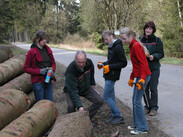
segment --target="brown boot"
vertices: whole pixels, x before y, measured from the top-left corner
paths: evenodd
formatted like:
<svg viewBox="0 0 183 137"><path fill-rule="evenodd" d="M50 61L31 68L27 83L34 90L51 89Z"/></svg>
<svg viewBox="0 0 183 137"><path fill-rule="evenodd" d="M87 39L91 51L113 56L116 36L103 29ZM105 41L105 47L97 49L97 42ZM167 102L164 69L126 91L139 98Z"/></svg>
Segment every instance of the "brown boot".
<svg viewBox="0 0 183 137"><path fill-rule="evenodd" d="M151 110L149 114L149 116L155 116L157 113L157 111L155 110Z"/></svg>

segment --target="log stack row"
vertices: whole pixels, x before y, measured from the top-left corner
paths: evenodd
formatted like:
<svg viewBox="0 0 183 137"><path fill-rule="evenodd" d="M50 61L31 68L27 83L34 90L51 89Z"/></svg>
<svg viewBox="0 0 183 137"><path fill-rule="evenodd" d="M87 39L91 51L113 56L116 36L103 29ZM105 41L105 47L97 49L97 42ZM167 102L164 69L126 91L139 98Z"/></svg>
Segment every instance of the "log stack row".
<svg viewBox="0 0 183 137"><path fill-rule="evenodd" d="M60 115L58 118L58 111L53 101L45 100L41 100L35 104L35 98L31 86L30 75L23 72L23 68L25 60L25 55L21 55L10 57L10 54L8 60L3 60L3 63L0 62L0 111L1 109L0 118L0 137L40 137L52 127L52 131L50 132L49 137L59 137L68 136L77 137L84 136L89 137L93 136L92 127L91 121L90 121L88 112L84 112L82 113L78 112L66 115Z"/></svg>
<svg viewBox="0 0 183 137"><path fill-rule="evenodd" d="M35 104L35 100L34 95L32 91L31 85L30 76L29 74L24 73L23 68L25 60L25 55L17 55L7 60L3 60L3 61L0 65L0 111L1 109L0 118L0 137L39 137L41 136L52 126L58 115L58 111L54 103L48 100L44 100L40 101ZM31 108L29 107L32 106Z"/></svg>

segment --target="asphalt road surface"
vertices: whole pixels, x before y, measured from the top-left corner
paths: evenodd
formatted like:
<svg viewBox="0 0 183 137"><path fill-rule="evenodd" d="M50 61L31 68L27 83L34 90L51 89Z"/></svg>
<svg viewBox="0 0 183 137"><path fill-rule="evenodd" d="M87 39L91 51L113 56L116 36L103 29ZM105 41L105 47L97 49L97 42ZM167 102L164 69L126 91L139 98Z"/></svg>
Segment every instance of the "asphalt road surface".
<svg viewBox="0 0 183 137"><path fill-rule="evenodd" d="M154 125L159 126L159 128L169 135L173 137L179 137L183 136L183 91L182 87L183 83L183 66L178 65L162 64L160 73L159 86L158 85L159 92L159 109L157 115L152 117L147 115L147 119L150 120L152 119ZM116 82L115 87L116 97L129 107L132 108L132 88L128 86L128 82L129 78L132 68L131 62L129 60L128 63L127 67L123 69L120 78L120 80ZM73 60L75 55L75 51L64 50L62 49L52 48L53 53L56 60L57 61L67 67L69 63ZM103 87L104 87L103 71L97 69L96 65L98 61L106 61L106 57L91 54L87 54L88 58L92 59L95 66L95 75L96 83ZM11 43L19 47L24 49L28 49L30 48L30 44L20 43Z"/></svg>

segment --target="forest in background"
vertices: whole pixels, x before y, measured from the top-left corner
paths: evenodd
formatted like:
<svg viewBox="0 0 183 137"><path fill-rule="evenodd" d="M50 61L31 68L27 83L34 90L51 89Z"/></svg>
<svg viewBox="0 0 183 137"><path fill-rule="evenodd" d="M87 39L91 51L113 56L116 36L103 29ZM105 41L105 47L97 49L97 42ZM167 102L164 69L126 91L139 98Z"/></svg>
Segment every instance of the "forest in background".
<svg viewBox="0 0 183 137"><path fill-rule="evenodd" d="M165 56L183 58L183 21L182 17L183 9L183 1L179 0L80 0L79 2L74 0L0 0L0 43L5 43L19 41L31 41L34 34L36 30L41 29L45 30L49 37L48 41L51 43L62 43L66 39L73 39L72 35L73 36L79 36L74 39L86 41L89 40L95 42L96 48L103 48L103 44L101 41L101 34L103 30L109 30L114 31L126 26L136 31L140 37L143 33L143 27L146 21L154 21L156 25L157 31L155 35L161 38L164 43Z"/></svg>

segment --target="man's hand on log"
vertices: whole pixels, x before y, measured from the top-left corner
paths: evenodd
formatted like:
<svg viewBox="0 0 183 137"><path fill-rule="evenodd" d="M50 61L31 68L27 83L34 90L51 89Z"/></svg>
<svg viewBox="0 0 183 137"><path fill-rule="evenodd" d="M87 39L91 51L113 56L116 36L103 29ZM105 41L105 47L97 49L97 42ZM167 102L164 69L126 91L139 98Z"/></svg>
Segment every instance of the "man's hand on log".
<svg viewBox="0 0 183 137"><path fill-rule="evenodd" d="M81 107L79 109L80 113L82 111L84 111L84 109L85 108Z"/></svg>

